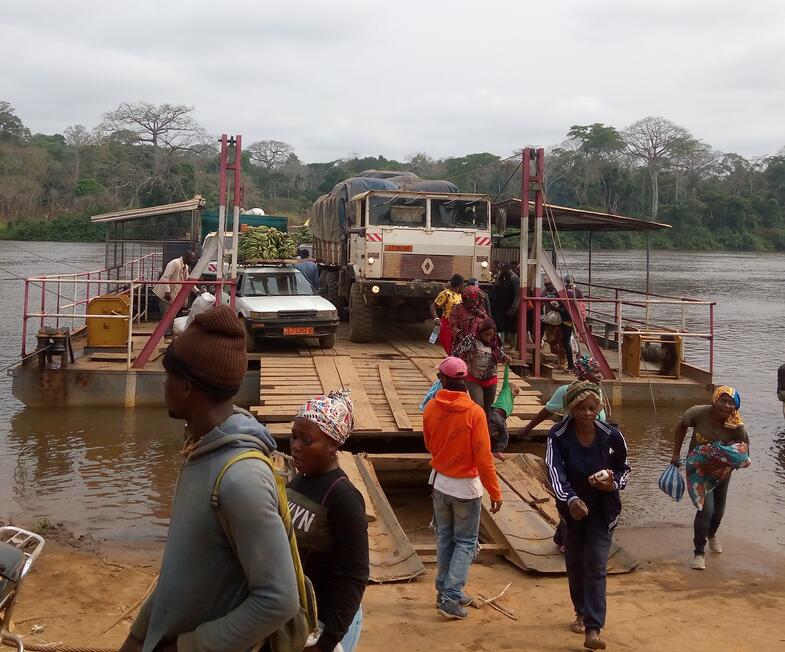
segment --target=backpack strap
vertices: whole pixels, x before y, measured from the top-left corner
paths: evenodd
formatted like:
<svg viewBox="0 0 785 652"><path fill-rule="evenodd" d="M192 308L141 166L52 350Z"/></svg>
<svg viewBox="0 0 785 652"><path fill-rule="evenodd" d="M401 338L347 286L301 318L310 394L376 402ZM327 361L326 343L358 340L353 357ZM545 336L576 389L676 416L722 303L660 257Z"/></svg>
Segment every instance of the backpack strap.
<svg viewBox="0 0 785 652"><path fill-rule="evenodd" d="M233 457L228 460L224 465L216 478L211 495L211 504L214 508L218 508L219 502L219 492L222 479L231 466L237 462L247 459L258 459L262 461L268 466L275 477L276 473L271 459L266 455L257 450L250 450Z"/></svg>
<svg viewBox="0 0 785 652"><path fill-rule="evenodd" d="M315 603L312 599L313 590L307 583L298 549L288 504L285 479L277 472L271 458L258 450L250 450L237 455L229 459L224 465L216 478L211 494L211 505L215 509L218 520L230 544L234 548L229 532L228 525L225 516L219 509L219 496L220 484L225 474L235 463L248 459L257 459L265 463L273 474L278 502L278 513L281 519L289 541L291 555L295 571L300 607L308 613L310 623L315 630L317 615Z"/></svg>

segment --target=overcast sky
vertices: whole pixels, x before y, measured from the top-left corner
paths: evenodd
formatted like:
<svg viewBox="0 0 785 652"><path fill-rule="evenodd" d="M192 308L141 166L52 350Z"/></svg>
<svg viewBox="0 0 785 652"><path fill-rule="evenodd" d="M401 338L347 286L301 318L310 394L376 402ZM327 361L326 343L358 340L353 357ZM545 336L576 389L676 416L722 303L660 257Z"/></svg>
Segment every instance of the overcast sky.
<svg viewBox="0 0 785 652"><path fill-rule="evenodd" d="M601 122L621 128L645 115L663 115L718 149L749 155L774 153L785 145L785 1L772 0L568 0L532 2L525 0L401 0L383 3L371 0L239 1L135 0L131 2L56 0L3 1L0 10L0 100L9 101L32 132L56 133L77 122L93 128L104 113L125 100L193 104L196 118L212 133L241 133L246 143L265 138L288 141L305 162L328 160L356 153L401 158L420 150L439 157L485 151L506 155L525 144L549 146L560 142L571 125Z"/></svg>

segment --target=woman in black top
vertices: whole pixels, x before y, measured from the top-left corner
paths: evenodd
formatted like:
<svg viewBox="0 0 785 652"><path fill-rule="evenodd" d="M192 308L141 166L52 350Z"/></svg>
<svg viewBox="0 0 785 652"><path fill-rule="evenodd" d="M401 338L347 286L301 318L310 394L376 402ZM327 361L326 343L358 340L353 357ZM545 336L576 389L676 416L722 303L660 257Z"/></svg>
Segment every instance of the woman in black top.
<svg viewBox="0 0 785 652"><path fill-rule="evenodd" d="M577 617L570 628L577 633L585 631L584 648L605 650L606 644L600 637L600 631L605 624L606 606L606 572L613 532L621 512L620 490L625 487L630 470L626 460L627 448L623 435L613 426L595 420L601 405L601 391L598 385L587 381L576 381L569 386L563 401L571 413L551 430L547 440L546 463L560 514L565 525L565 559L570 593Z"/></svg>
<svg viewBox="0 0 785 652"><path fill-rule="evenodd" d="M292 427L291 451L298 474L287 486L290 512L305 573L314 586L319 619L323 627L316 642L305 649L312 652L332 652L340 642L344 652L352 652L359 638L362 620L361 602L369 575L369 561L366 513L363 497L337 465L337 450L347 439L353 427L352 404L347 391L334 391L325 396L317 396L301 407Z"/></svg>

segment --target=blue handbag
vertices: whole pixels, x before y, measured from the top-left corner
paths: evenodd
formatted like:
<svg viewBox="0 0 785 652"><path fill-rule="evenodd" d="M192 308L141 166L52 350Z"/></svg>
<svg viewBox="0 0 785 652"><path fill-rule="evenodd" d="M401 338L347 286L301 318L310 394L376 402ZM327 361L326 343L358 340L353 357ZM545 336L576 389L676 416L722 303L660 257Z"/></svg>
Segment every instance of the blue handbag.
<svg viewBox="0 0 785 652"><path fill-rule="evenodd" d="M426 405L436 394L442 387L441 382L437 379L432 385L426 394L421 403L419 407L420 411L423 412Z"/></svg>
<svg viewBox="0 0 785 652"><path fill-rule="evenodd" d="M661 475L658 482L659 488L677 502L682 499L685 489L685 482L681 475L678 467L674 464L670 464Z"/></svg>

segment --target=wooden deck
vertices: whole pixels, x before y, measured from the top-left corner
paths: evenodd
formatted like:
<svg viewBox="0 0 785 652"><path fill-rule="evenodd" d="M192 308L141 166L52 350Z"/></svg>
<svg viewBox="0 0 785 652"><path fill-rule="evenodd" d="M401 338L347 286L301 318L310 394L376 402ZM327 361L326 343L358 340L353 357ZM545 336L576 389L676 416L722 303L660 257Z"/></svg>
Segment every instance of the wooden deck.
<svg viewBox="0 0 785 652"><path fill-rule="evenodd" d="M260 403L250 411L269 427L273 435L280 437L288 435L297 409L311 397L341 387L350 387L355 407L355 437L402 435L419 436L422 432L422 415L418 406L436 378L435 366L444 358L442 348L428 343L427 334L422 328L402 324L388 328L384 341L365 344L350 343L342 330L334 349L322 350L303 343L260 352ZM542 407L542 395L523 380L513 374L513 382L521 390L515 402L515 410L507 421L512 438ZM534 436L544 437L551 423L546 422L533 431Z"/></svg>

